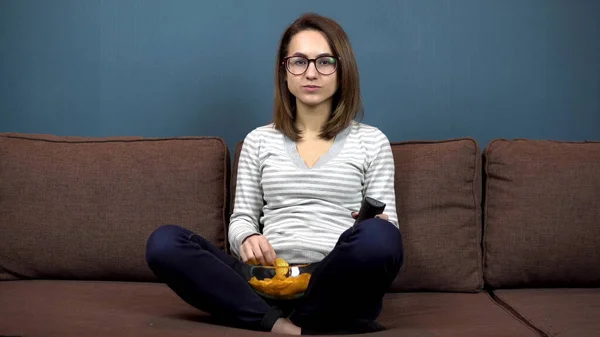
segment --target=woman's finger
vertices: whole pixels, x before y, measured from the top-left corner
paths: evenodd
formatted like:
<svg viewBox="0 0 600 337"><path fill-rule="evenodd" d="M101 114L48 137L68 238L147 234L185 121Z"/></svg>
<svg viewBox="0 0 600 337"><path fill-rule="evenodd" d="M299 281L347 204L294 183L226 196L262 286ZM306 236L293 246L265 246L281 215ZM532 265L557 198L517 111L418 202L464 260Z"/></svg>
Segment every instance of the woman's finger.
<svg viewBox="0 0 600 337"><path fill-rule="evenodd" d="M252 244L252 249L254 257L259 264L263 265L267 265L261 248L260 245L260 241L262 240L254 240L250 243Z"/></svg>
<svg viewBox="0 0 600 337"><path fill-rule="evenodd" d="M274 265L276 255L273 248L272 247L269 242L265 239L266 240L261 240L260 245L260 247L267 265Z"/></svg>
<svg viewBox="0 0 600 337"><path fill-rule="evenodd" d="M255 264L256 260L250 242L248 242L248 243L244 245L246 257L246 261L245 262L253 264Z"/></svg>
<svg viewBox="0 0 600 337"><path fill-rule="evenodd" d="M244 246L242 246L240 250L240 256L243 262L247 262L248 261L247 256L245 252Z"/></svg>

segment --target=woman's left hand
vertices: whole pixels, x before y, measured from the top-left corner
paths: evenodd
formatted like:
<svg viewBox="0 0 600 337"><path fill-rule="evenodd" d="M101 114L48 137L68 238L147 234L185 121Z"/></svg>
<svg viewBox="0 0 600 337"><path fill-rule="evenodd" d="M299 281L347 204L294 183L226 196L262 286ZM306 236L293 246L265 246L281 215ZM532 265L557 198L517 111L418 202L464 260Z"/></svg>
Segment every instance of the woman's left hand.
<svg viewBox="0 0 600 337"><path fill-rule="evenodd" d="M389 221L389 218L387 214L383 213L382 214L376 215L375 218L379 218L384 220ZM353 219L356 219L358 215L358 212L352 212L351 215Z"/></svg>

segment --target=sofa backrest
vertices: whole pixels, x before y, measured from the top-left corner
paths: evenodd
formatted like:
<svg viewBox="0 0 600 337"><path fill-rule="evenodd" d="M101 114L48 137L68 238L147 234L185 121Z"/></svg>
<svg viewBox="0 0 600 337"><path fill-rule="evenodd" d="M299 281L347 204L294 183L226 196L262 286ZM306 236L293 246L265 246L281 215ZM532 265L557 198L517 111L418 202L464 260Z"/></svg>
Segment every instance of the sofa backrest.
<svg viewBox="0 0 600 337"><path fill-rule="evenodd" d="M490 143L484 151L486 179L485 185L484 234L484 275L487 284L492 288L537 287L580 287L600 285L600 142L568 142L533 140L509 140L499 139Z"/></svg>
<svg viewBox="0 0 600 337"><path fill-rule="evenodd" d="M390 291L399 291L422 290L475 292L481 290L483 284L481 250L481 155L477 142L469 137L442 141L392 143L392 149L396 165L395 184L400 227L403 234L404 255L405 259L404 264ZM239 142L234 153L231 186L231 201L233 202L236 178L237 164L243 142Z"/></svg>
<svg viewBox="0 0 600 337"><path fill-rule="evenodd" d="M90 138L53 136L49 135L0 134L0 244L0 279L31 278L114 280L155 280L145 261L145 247L148 236L158 226L169 223L182 225L203 235L220 247L224 247L225 237L223 224L228 212L227 191L229 172L229 157L227 147L222 139L211 137L191 137L155 139L136 137Z"/></svg>
<svg viewBox="0 0 600 337"><path fill-rule="evenodd" d="M395 184L400 224L405 252L404 264L390 291L480 291L485 283L492 288L555 286L598 286L600 280L600 196L600 142L568 142L496 139L485 148L483 159L478 145L471 137L441 141L392 143L392 149L396 165ZM116 280L155 280L145 261L145 244L150 233L161 224L180 224L204 236L227 251L227 224L235 190L237 162L243 141L237 144L231 171L227 146L222 139L213 137L146 138L138 137L95 138L6 133L0 135L0 279L37 278ZM483 232L482 239L482 185L484 187Z"/></svg>
<svg viewBox="0 0 600 337"><path fill-rule="evenodd" d="M483 286L481 243L481 202L482 186L480 149L476 141L470 138L440 141L392 143L392 149L396 164L395 181L396 197L405 254L404 264L392 287L391 291L414 291L419 290L473 292L481 290Z"/></svg>

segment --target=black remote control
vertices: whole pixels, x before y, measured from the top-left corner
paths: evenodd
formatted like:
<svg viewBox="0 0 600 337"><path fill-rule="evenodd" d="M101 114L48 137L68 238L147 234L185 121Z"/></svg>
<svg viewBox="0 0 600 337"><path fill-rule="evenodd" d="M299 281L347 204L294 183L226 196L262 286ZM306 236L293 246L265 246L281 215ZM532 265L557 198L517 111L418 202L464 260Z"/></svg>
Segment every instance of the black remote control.
<svg viewBox="0 0 600 337"><path fill-rule="evenodd" d="M361 207L359 211L358 216L355 221L354 226L355 226L362 221L368 219L373 218L377 215L382 214L386 206L386 204L370 197L365 197L361 203Z"/></svg>

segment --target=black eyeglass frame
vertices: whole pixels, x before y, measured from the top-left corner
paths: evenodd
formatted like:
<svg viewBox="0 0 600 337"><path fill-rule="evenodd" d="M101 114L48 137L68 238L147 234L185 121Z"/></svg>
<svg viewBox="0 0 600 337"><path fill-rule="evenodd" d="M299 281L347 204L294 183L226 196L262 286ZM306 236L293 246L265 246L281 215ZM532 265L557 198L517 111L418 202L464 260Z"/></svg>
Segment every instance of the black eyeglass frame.
<svg viewBox="0 0 600 337"><path fill-rule="evenodd" d="M301 75L305 73L308 69L310 67L310 63L312 62L316 65L315 66L316 71L322 75L326 76L331 75L337 71L340 58L332 55L323 55L316 58L311 59L307 57L300 55L294 55L290 56L284 57L281 64L285 67L287 71L294 75ZM316 60L324 57L331 58L335 59L335 68L333 72L325 74L318 70L318 68L316 64ZM308 61L306 68L303 72L297 74L290 71L289 66L288 60L291 58L297 58L295 57L304 59Z"/></svg>

